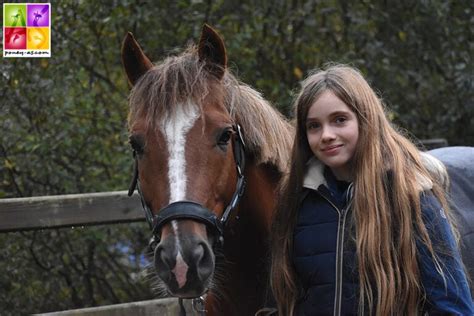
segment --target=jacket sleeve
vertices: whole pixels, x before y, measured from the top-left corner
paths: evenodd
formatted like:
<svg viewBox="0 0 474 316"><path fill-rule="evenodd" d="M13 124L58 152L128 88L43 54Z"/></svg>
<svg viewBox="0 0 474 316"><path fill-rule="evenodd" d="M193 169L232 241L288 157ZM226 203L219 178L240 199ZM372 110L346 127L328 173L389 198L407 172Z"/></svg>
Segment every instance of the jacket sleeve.
<svg viewBox="0 0 474 316"><path fill-rule="evenodd" d="M430 315L474 315L474 307L466 275L464 271L459 250L456 243L451 227L439 202L431 192L424 192L421 196L421 207L423 219L435 251L438 256L440 267L444 273L444 277L440 272L426 246L417 240L419 266L422 280L422 284L426 294L426 301L425 310Z"/></svg>

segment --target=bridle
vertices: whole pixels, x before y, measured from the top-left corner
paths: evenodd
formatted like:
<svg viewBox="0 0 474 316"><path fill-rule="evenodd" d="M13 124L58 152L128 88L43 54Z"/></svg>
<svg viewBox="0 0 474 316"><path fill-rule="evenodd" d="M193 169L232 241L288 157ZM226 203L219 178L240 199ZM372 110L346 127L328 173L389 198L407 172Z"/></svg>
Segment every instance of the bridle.
<svg viewBox="0 0 474 316"><path fill-rule="evenodd" d="M137 187L146 219L152 231L154 242L159 242L161 230L165 224L173 220L180 219L190 219L202 222L215 233L218 237L216 241L223 247L223 239L224 229L229 219L231 213L236 207L245 190L245 179L243 174L245 167L245 144L242 137L242 131L240 125L234 125L233 129L235 133L235 140L233 143L233 150L237 173L238 178L236 188L229 204L224 211L220 219L214 213L198 203L184 200L171 203L163 208L155 215L145 200L140 187L138 171L138 159L136 151L133 151L134 161L134 168L133 177L128 192L128 196L132 196Z"/></svg>
<svg viewBox="0 0 474 316"><path fill-rule="evenodd" d="M152 231L152 236L149 244L152 249L159 243L161 231L164 225L173 220L180 219L189 219L198 221L204 223L206 226L215 236L213 248L222 248L224 244L224 230L231 214L238 204L245 190L245 180L244 176L245 164L245 146L240 125L237 124L232 127L235 134L233 145L233 153L238 177L235 191L228 205L219 219L211 210L198 203L186 200L174 202L164 207L155 215L145 200L141 190L138 171L138 161L137 152L133 150L134 164L134 168L132 180L128 192L128 196L132 196L137 188L146 219ZM204 313L202 297L193 299L193 307L199 306L202 308L198 312ZM181 314L185 314L181 298L180 300Z"/></svg>

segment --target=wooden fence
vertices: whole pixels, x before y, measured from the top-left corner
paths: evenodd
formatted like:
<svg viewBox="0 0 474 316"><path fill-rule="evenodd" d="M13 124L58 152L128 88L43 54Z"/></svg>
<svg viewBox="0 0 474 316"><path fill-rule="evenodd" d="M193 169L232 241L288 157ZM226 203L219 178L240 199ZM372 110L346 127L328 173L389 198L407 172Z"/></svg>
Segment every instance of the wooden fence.
<svg viewBox="0 0 474 316"><path fill-rule="evenodd" d="M88 225L105 224L140 221L144 220L144 215L141 207L140 200L136 192L131 198L127 196L127 191L112 192L47 196L22 198L0 199L0 232L42 229Z"/></svg>
<svg viewBox="0 0 474 316"><path fill-rule="evenodd" d="M127 191L64 195L21 198L0 199L0 232L7 232L80 226L144 221L145 219L137 192L131 197L127 197ZM179 313L177 299L172 298L121 304L42 314L36 315L51 316L123 316L127 315L142 316L160 315L167 316L173 316ZM186 309L190 312L189 304L186 304Z"/></svg>

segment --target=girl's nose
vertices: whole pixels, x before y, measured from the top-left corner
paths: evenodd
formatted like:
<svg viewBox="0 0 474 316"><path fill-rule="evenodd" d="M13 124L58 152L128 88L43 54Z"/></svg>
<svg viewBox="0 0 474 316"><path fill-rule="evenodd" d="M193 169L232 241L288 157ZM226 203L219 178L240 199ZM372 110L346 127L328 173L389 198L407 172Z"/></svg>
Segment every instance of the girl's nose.
<svg viewBox="0 0 474 316"><path fill-rule="evenodd" d="M326 127L323 126L321 139L323 142L327 142L331 141L335 139L335 135L332 129L331 128L326 126Z"/></svg>

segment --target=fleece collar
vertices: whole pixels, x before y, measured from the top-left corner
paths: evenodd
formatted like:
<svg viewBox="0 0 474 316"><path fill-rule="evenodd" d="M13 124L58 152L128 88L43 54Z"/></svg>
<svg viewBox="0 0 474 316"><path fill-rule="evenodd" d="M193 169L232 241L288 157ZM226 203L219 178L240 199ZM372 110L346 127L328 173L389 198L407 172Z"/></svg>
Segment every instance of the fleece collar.
<svg viewBox="0 0 474 316"><path fill-rule="evenodd" d="M303 187L315 190L317 190L321 184L322 185L328 186L327 182L324 176L324 169L325 167L323 163L314 157L310 158L306 165L306 174L303 183Z"/></svg>
<svg viewBox="0 0 474 316"><path fill-rule="evenodd" d="M303 187L306 188L316 190L322 185L328 186L327 182L324 176L324 171L325 165L320 161L314 157L313 157L308 160L306 167L306 172L303 183ZM416 176L420 191L424 191L431 190L433 186L432 180L425 176L420 173L417 173Z"/></svg>

